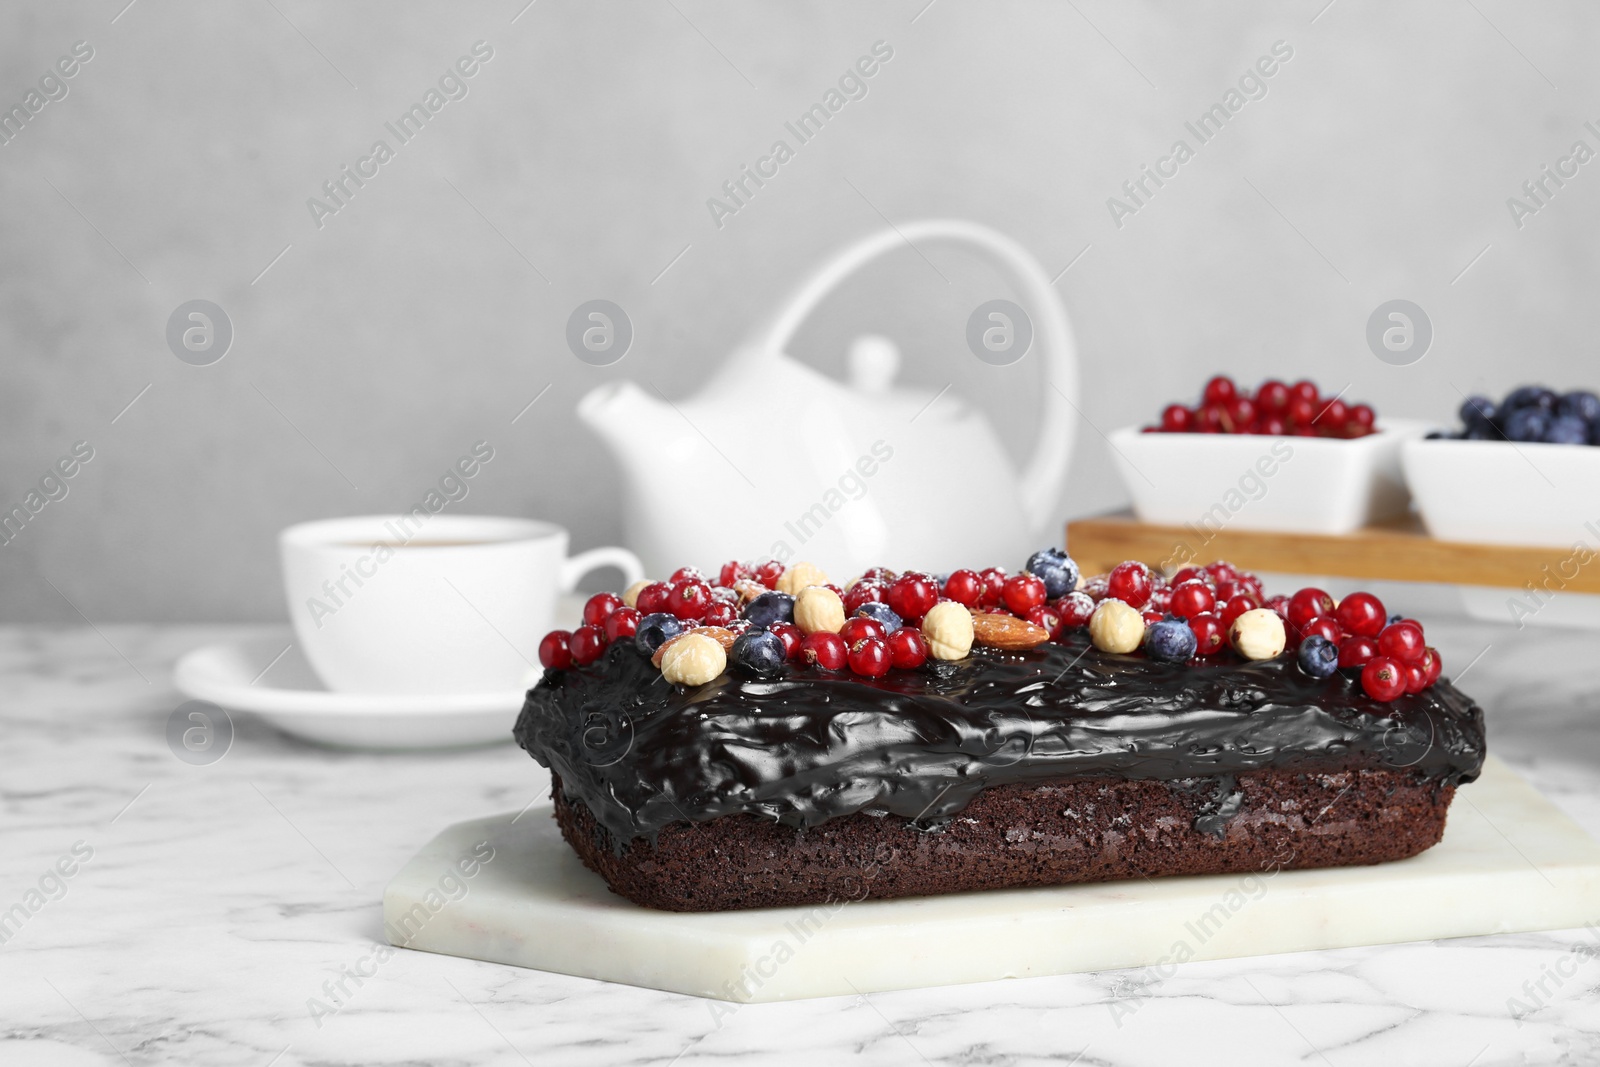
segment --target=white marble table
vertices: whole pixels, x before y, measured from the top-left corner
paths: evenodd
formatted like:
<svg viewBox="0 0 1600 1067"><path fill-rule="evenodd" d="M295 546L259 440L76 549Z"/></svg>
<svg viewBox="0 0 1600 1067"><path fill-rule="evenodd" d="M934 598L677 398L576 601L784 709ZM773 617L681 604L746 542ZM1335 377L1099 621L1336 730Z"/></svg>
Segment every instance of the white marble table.
<svg viewBox="0 0 1600 1067"><path fill-rule="evenodd" d="M232 750L214 766L187 766L169 752L163 729L179 699L166 679L177 655L245 628L0 629L0 913L46 882L37 907L0 947L0 1064L617 1064L794 1063L1207 1065L1600 1063L1600 900L1594 929L1187 964L1165 979L1142 972L1113 972L737 1008L682 996L409 951L378 961L380 892L388 879L438 828L473 816L520 807L544 793L547 776L513 746L437 755L357 754L310 748L242 715ZM1600 658L1595 635L1430 620L1429 633L1454 673L1484 651L1462 684L1490 710L1491 746L1590 832L1600 836ZM1513 1020L1511 997L1530 1010Z"/></svg>

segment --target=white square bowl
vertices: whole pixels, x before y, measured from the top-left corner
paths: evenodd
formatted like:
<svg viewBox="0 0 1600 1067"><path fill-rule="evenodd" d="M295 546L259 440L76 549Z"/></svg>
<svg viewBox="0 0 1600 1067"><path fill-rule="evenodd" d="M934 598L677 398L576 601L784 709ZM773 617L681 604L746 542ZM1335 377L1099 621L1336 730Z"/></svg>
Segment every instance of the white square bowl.
<svg viewBox="0 0 1600 1067"><path fill-rule="evenodd" d="M1401 451L1404 473L1429 535L1446 541L1571 549L1579 541L1600 552L1600 447L1499 441L1437 440L1408 440Z"/></svg>
<svg viewBox="0 0 1600 1067"><path fill-rule="evenodd" d="M1223 528L1280 532L1339 534L1405 514L1409 503L1400 465L1400 444L1425 432L1426 423L1385 419L1376 433L1356 439L1181 433L1143 433L1135 426L1116 430L1109 436L1114 458L1138 519L1147 523L1212 530Z"/></svg>

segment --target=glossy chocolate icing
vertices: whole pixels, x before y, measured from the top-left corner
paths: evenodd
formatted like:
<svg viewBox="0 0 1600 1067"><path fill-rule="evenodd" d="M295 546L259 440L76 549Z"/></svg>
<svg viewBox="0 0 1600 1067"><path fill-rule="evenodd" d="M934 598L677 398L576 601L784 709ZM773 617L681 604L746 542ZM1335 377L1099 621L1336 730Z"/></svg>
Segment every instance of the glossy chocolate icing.
<svg viewBox="0 0 1600 1067"><path fill-rule="evenodd" d="M1232 774L1266 767L1328 772L1359 768L1412 768L1427 779L1453 784L1476 779L1485 753L1482 709L1445 681L1387 704L1372 701L1345 671L1320 681L1301 673L1292 655L1247 663L1226 652L1212 661L1173 665L1095 650L1081 631L1026 653L975 649L967 660L892 671L878 681L790 664L782 677L752 681L731 672L701 687L674 687L628 642L617 643L590 667L548 671L528 696L514 733L519 745L559 776L566 796L581 801L620 844L671 824L747 812L799 827L863 811L899 815L937 829L985 787L1103 776L1171 781L1216 791L1214 823L1196 828L1217 834L1227 818Z"/></svg>

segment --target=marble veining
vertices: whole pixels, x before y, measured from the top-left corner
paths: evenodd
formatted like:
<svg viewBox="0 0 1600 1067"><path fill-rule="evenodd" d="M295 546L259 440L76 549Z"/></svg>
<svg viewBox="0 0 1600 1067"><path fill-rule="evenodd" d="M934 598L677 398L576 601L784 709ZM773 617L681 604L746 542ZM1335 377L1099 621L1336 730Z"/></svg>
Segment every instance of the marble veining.
<svg viewBox="0 0 1600 1067"><path fill-rule="evenodd" d="M211 766L188 766L169 753L166 719L181 700L167 681L173 660L195 646L261 630L206 626L0 629L0 912L28 899L39 903L0 945L0 1064L683 1064L734 1062L1001 1065L1038 1063L1128 1065L1436 1063L1454 1065L1600 1063L1600 900L1593 928L1184 964L1167 973L1120 971L711 1010L716 1002L430 954L381 953L380 894L389 877L441 826L542 799L549 779L512 744L462 752L394 755L329 751L297 742L242 714L228 755ZM1590 832L1600 837L1600 687L1591 633L1504 629L1434 618L1428 632L1465 690L1486 708L1491 747ZM88 851L66 878L57 863Z"/></svg>

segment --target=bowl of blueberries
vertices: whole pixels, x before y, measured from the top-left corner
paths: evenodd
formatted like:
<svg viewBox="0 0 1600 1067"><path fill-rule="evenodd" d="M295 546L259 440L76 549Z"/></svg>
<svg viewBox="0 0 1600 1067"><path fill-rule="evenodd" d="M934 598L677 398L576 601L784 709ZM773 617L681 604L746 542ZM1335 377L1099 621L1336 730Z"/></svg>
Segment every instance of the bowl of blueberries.
<svg viewBox="0 0 1600 1067"><path fill-rule="evenodd" d="M1401 454L1406 478L1418 510L1430 535L1443 540L1574 549L1581 544L1600 555L1600 395L1586 390L1560 392L1541 386L1522 386L1498 401L1479 395L1467 398L1459 410L1460 426L1405 443Z"/></svg>

